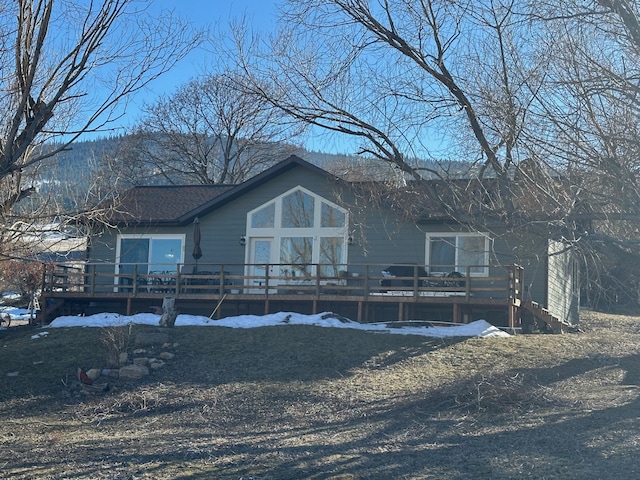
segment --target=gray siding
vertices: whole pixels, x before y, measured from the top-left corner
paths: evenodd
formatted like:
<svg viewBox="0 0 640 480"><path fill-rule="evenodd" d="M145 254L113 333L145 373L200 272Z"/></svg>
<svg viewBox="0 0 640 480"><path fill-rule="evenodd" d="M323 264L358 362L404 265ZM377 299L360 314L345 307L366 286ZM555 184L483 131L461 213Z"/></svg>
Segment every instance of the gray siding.
<svg viewBox="0 0 640 480"><path fill-rule="evenodd" d="M547 244L547 239L539 237L528 236L523 234L517 235L503 231L493 231L494 238L492 256L492 261L504 265L516 264L524 267L524 299L534 301L546 306L547 300L547 272L546 268Z"/></svg>
<svg viewBox="0 0 640 480"><path fill-rule="evenodd" d="M425 264L426 232L440 232L449 230L453 232L469 231L461 227L433 224L412 225L396 215L382 211L369 205L358 205L351 192L341 189L341 183L307 168L300 166L286 171L228 203L200 216L202 258L197 262L203 266L207 264L224 265L224 269L233 274L242 274L248 246L240 245L240 237L246 234L247 213L299 185L349 210L353 243L348 248L347 258L352 272L364 273L362 265L373 264L382 267L396 263ZM547 241L504 234L504 232L489 232L492 239L491 264L507 266L517 264L525 268L525 298L547 305L548 292L547 263ZM116 232L108 232L92 239L90 254L90 262L115 262ZM171 234L182 233L186 235L184 263L193 263L191 256L193 245L193 224L169 228L122 229L122 233ZM554 306L559 303L563 294L554 295L552 299ZM492 269L490 275L504 275L502 270ZM378 275L380 271L372 270L372 275Z"/></svg>
<svg viewBox="0 0 640 480"><path fill-rule="evenodd" d="M116 249L117 237L119 233L126 234L169 234L174 235L185 234L186 238L184 256L184 262L189 263L193 262L191 255L193 247L193 225L181 227L163 227L159 228L147 227L142 229L130 228L123 228L119 230L109 229L99 234L92 237L90 242L88 260L91 265L90 268L95 270L98 275L95 280L95 285L104 285L113 286L113 278L106 278L98 276L101 274L113 275L114 271L114 264L116 260Z"/></svg>

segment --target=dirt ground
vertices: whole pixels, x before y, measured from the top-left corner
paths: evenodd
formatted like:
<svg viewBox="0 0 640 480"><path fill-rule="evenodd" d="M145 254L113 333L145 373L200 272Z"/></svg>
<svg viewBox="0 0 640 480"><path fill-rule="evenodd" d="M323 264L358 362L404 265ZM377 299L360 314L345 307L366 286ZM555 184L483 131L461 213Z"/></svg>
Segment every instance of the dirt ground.
<svg viewBox="0 0 640 480"><path fill-rule="evenodd" d="M172 341L178 343L176 359L140 382L113 381L109 392L76 396L69 393L76 366L91 366L105 357L103 329L52 329L46 338L33 340L34 327L23 326L0 331L0 470L3 478L28 479L350 479L640 479L640 317L582 312L580 332L561 335L522 335L505 338L443 340L301 326L237 329L182 327L171 330Z"/></svg>

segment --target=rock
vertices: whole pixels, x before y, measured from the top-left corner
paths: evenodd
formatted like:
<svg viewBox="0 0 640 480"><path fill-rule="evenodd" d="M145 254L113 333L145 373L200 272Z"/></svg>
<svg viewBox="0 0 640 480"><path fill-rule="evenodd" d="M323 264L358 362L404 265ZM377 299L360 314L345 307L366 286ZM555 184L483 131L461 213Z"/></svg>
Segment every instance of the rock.
<svg viewBox="0 0 640 480"><path fill-rule="evenodd" d="M86 375L92 380L97 380L102 375L102 371L103 370L94 368L87 371L86 370Z"/></svg>
<svg viewBox="0 0 640 480"><path fill-rule="evenodd" d="M149 366L152 370L157 370L161 368L165 365L165 362L161 360L157 359L153 359Z"/></svg>
<svg viewBox="0 0 640 480"><path fill-rule="evenodd" d="M147 332L141 332L135 335L135 347L141 347L157 345L161 345L168 342L169 338L168 334L163 333Z"/></svg>
<svg viewBox="0 0 640 480"><path fill-rule="evenodd" d="M138 357L133 359L133 363L136 365L145 365L149 364L149 360L150 361L148 357Z"/></svg>
<svg viewBox="0 0 640 480"><path fill-rule="evenodd" d="M82 387L84 392L89 393L99 393L106 392L110 390L110 387L108 383L96 383L92 385L83 385Z"/></svg>
<svg viewBox="0 0 640 480"><path fill-rule="evenodd" d="M139 379L149 374L149 369L143 365L139 365L133 364L122 367L119 371L119 377L122 379Z"/></svg>
<svg viewBox="0 0 640 480"><path fill-rule="evenodd" d="M147 354L147 350L142 348L141 349L137 349L133 351L133 354L136 355L145 355Z"/></svg>
<svg viewBox="0 0 640 480"><path fill-rule="evenodd" d="M173 344L169 342L167 342L162 345L162 349L167 350L168 350L173 348Z"/></svg>
<svg viewBox="0 0 640 480"><path fill-rule="evenodd" d="M123 352L119 354L119 358L118 361L120 366L126 365L128 362L129 356L127 352Z"/></svg>
<svg viewBox="0 0 640 480"><path fill-rule="evenodd" d="M175 356L175 354L170 352L161 352L159 356L162 360L170 360L174 358Z"/></svg>

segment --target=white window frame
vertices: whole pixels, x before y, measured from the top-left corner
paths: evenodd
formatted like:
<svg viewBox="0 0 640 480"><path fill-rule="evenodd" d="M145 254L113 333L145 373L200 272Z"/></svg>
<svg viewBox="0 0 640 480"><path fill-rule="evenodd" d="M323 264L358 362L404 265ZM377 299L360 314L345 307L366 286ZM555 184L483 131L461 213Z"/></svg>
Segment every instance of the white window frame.
<svg viewBox="0 0 640 480"><path fill-rule="evenodd" d="M481 271L470 272L470 276L485 277L489 277L489 265L491 239L487 233L481 232L462 232L443 231L439 232L430 232L426 233L425 252L425 265L428 266L430 274L441 275L445 275L451 272L434 270L430 264L430 259L431 239L435 237L456 237L455 258L455 264L454 269L465 275L467 274L467 265L459 265L458 254L458 238L465 237L483 237L485 242L484 247L484 260L482 263L483 267Z"/></svg>
<svg viewBox="0 0 640 480"><path fill-rule="evenodd" d="M295 237L313 237L312 264L318 264L320 260L320 239L324 237L337 237L343 239L343 263L347 264L348 248L349 212L344 208L304 187L298 185L256 207L247 213L246 230L247 245L251 242L247 240L253 237L271 237L274 241L274 248L272 254L272 259L279 255L282 238ZM282 199L296 191L300 191L314 198L314 227L296 228L281 227L282 221ZM251 215L272 203L275 203L274 227L260 228L251 226ZM335 208L344 213L345 218L344 225L340 227L321 227L322 213L322 203L327 203L330 207ZM248 262L250 252L247 248L245 261Z"/></svg>
<svg viewBox="0 0 640 480"><path fill-rule="evenodd" d="M123 239L147 239L151 240L158 239L175 239L181 241L181 249L178 253L179 258L175 259L175 262L171 262L172 266L175 263L177 265L184 263L186 234L117 234L116 251L115 273L118 274L120 269L121 243ZM115 278L115 282L117 283L118 278ZM151 248L149 251L149 255L151 255ZM147 259L148 264L149 259Z"/></svg>

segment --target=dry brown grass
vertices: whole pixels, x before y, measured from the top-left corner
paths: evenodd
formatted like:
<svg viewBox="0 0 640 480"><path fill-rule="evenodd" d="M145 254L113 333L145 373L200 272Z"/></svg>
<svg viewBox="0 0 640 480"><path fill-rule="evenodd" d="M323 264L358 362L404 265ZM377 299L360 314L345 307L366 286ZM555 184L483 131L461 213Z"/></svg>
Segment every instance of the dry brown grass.
<svg viewBox="0 0 640 480"><path fill-rule="evenodd" d="M171 331L173 341L179 343L176 361L141 382L117 383L109 394L71 398L65 384L78 366L89 367L105 358L98 329L53 329L45 339L31 340L34 331L25 327L0 332L0 470L5 478L144 479L209 478L232 479L401 479L638 478L640 365L640 317L584 312L580 334L519 336L506 339L471 339L451 341L299 326L272 327L246 330L181 327ZM18 377L5 376L19 370Z"/></svg>

